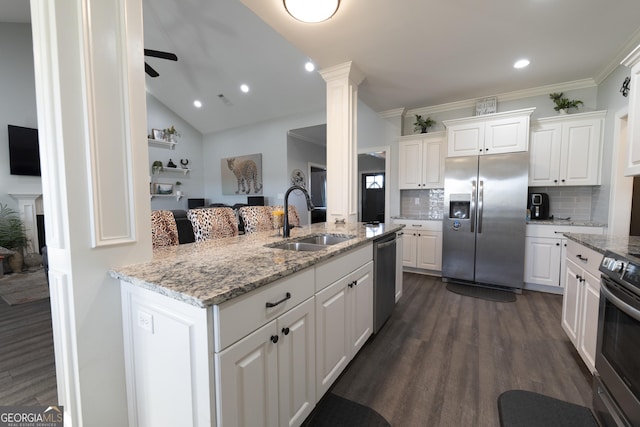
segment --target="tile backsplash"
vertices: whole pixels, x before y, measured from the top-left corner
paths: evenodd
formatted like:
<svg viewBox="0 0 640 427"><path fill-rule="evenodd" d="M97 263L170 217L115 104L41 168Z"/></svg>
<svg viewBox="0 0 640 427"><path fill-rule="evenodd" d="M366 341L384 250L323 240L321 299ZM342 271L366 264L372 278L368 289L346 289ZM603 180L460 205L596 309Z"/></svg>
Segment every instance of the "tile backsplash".
<svg viewBox="0 0 640 427"><path fill-rule="evenodd" d="M442 219L444 210L444 189L427 189L425 190L401 190L401 216L406 217L411 217L433 219Z"/></svg>
<svg viewBox="0 0 640 427"><path fill-rule="evenodd" d="M550 207L550 213L556 219L566 218L570 217L573 220L578 220L591 221L593 192L596 187L587 186L567 187L562 187L529 187L529 193L546 193L549 195Z"/></svg>
<svg viewBox="0 0 640 427"><path fill-rule="evenodd" d="M574 187L529 187L529 194L540 192L549 194L550 212L556 219L569 218L573 220L588 221L592 220L592 200L594 191L598 191L598 187L584 186ZM444 214L444 189L429 189L425 190L401 190L401 207L400 214L404 217L409 217L433 219L442 219Z"/></svg>

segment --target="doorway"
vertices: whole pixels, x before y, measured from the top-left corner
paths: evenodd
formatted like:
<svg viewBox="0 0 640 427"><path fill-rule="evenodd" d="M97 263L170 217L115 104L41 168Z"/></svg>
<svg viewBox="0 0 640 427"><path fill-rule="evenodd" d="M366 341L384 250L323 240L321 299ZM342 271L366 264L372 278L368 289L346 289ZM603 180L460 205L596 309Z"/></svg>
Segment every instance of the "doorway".
<svg viewBox="0 0 640 427"><path fill-rule="evenodd" d="M310 188L309 187L311 200L315 208L311 212L311 223L326 222L326 197L327 171L326 166L309 164Z"/></svg>
<svg viewBox="0 0 640 427"><path fill-rule="evenodd" d="M385 173L363 173L361 183L361 222L374 222L385 223Z"/></svg>

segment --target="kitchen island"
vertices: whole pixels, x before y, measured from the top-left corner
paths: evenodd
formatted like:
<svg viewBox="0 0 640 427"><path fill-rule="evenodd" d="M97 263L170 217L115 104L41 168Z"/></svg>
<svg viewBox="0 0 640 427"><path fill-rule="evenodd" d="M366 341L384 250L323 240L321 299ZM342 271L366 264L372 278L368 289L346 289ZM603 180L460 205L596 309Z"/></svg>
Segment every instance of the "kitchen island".
<svg viewBox="0 0 640 427"><path fill-rule="evenodd" d="M569 239L602 254L609 250L626 257L639 258L640 250L640 236L606 235L597 235L573 233L565 233L564 235Z"/></svg>
<svg viewBox="0 0 640 427"><path fill-rule="evenodd" d="M274 231L177 246L156 250L151 262L113 269L109 274L120 280L130 426L169 426L300 425L370 336L373 328L373 240L398 231L402 226L351 224L315 224L292 230L290 240L276 236ZM274 248L275 244L317 234L330 234L352 238L316 251L297 251Z"/></svg>

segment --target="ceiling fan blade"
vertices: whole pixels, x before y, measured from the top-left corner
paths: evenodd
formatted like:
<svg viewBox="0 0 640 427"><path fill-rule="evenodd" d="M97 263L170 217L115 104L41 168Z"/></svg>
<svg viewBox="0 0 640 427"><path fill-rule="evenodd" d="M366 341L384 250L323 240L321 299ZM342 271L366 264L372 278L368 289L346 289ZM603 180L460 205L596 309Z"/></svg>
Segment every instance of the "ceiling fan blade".
<svg viewBox="0 0 640 427"><path fill-rule="evenodd" d="M146 56L155 57L168 60L177 61L178 59L176 55L172 53L154 50L148 49L144 49L144 55Z"/></svg>
<svg viewBox="0 0 640 427"><path fill-rule="evenodd" d="M156 71L150 66L145 62L145 72L151 77L158 77L159 75L160 74Z"/></svg>

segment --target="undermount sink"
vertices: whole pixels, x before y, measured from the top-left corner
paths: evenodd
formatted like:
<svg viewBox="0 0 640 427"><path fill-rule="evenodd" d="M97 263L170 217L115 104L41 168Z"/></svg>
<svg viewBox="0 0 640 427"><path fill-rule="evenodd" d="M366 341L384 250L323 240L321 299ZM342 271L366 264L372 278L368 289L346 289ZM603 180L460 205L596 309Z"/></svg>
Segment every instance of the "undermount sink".
<svg viewBox="0 0 640 427"><path fill-rule="evenodd" d="M302 243L306 243L326 246L341 243L351 239L356 236L347 236L327 234L319 234L321 235L316 235L299 239L295 241Z"/></svg>
<svg viewBox="0 0 640 427"><path fill-rule="evenodd" d="M355 236L350 235L317 234L315 235L307 236L296 239L292 241L288 241L266 245L268 247L272 248L299 251L316 251L321 250L329 246L344 242L355 237Z"/></svg>

